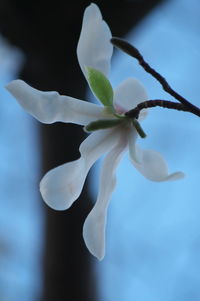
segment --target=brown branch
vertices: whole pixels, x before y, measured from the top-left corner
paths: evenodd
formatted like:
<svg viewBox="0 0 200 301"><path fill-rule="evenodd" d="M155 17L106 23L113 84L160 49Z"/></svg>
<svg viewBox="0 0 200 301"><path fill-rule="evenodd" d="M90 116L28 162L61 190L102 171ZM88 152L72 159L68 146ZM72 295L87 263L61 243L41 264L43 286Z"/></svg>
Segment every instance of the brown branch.
<svg viewBox="0 0 200 301"><path fill-rule="evenodd" d="M126 116L132 118L138 118L139 114L142 109L145 109L155 107L157 106L170 109L174 109L180 111L190 112L198 116L194 110L190 108L189 108L183 104L165 100L155 99L157 100L151 100L145 101L139 104L133 109L125 113Z"/></svg>
<svg viewBox="0 0 200 301"><path fill-rule="evenodd" d="M137 59L139 63L144 69L147 72L152 75L155 79L159 81L159 82L162 86L164 90L172 96L179 101L185 106L189 109L187 110L200 117L200 109L191 103L171 88L165 78L152 68L150 66L144 59L143 57L138 50L133 46L124 40L116 37L111 38L111 43L118 48L133 57Z"/></svg>

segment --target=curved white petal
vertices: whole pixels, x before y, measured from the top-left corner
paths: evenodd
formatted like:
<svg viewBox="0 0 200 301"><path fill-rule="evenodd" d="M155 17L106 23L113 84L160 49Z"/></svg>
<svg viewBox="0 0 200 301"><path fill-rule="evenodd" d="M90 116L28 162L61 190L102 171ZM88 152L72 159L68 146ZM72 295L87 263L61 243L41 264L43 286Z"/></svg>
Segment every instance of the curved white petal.
<svg viewBox="0 0 200 301"><path fill-rule="evenodd" d="M126 111L133 109L135 107L140 103L147 100L148 98L146 91L142 84L136 79L132 78L127 78L129 79L124 80L116 89L114 92L114 101L115 105L125 109L123 110ZM140 120L144 119L147 113L147 112L146 108L140 112L140 116L139 120Z"/></svg>
<svg viewBox="0 0 200 301"><path fill-rule="evenodd" d="M46 123L52 123L58 121L65 122L74 123L82 125L86 125L92 121L102 118L103 107L90 103L83 101L67 96L63 96L56 92L46 92L40 91L30 86L22 80L14 80L6 86L7 90L14 96L22 107L29 113L41 122Z"/></svg>
<svg viewBox="0 0 200 301"><path fill-rule="evenodd" d="M105 153L111 149L117 142L118 134L116 130L100 130L100 131L93 133L84 140L80 146L79 151L80 149L81 156L79 159L62 165L49 171L42 179L40 185L40 190L43 198L47 205L54 209L59 210L64 210L69 208L72 204L79 196L81 192L88 172L91 167L98 158Z"/></svg>
<svg viewBox="0 0 200 301"><path fill-rule="evenodd" d="M128 143L129 153L131 160L132 160L137 163L141 163L141 152L138 151L138 149L136 145L136 140L138 135L136 130L132 127L129 131L128 138Z"/></svg>
<svg viewBox="0 0 200 301"><path fill-rule="evenodd" d="M116 183L115 171L117 167L122 154L127 144L127 140L122 137L118 144L114 147L106 157L103 164L101 172L100 181L100 186L97 201L95 205L87 217L84 224L83 229L83 235L85 243L90 252L100 260L103 259L105 252L105 231L107 212L108 204Z"/></svg>
<svg viewBox="0 0 200 301"><path fill-rule="evenodd" d="M77 48L77 54L79 63L83 73L86 77L86 72L85 67L91 67L100 71L106 75L108 75L110 68L110 60L112 55L113 49L113 45L109 42L112 36L110 30L108 26L102 18L101 12L96 4L93 3L87 7L84 13L82 28Z"/></svg>
<svg viewBox="0 0 200 301"><path fill-rule="evenodd" d="M168 169L166 162L163 158L159 153L152 150L144 150L140 149L136 144L136 151L138 155L139 161L139 163L135 161L133 157L131 157L132 161L133 164L142 175L152 181L160 182L163 181L170 181L180 179L184 177L184 173L180 172L175 172L171 174L169 174Z"/></svg>

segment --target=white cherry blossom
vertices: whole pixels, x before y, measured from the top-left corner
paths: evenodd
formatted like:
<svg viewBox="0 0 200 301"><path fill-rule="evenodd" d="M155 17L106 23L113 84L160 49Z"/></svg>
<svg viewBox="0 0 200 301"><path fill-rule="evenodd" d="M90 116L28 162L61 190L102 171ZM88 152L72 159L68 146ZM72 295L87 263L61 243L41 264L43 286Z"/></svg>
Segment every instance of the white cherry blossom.
<svg viewBox="0 0 200 301"><path fill-rule="evenodd" d="M135 143L138 134L131 121L126 121L120 124L111 128L97 130L90 134L81 144L79 149L81 155L79 159L62 165L49 171L42 179L40 185L40 190L43 198L47 205L56 210L64 210L69 208L79 196L82 190L87 174L91 167L102 155L106 154L101 171L98 196L96 203L86 219L83 229L83 236L86 244L90 252L100 260L104 257L105 249L105 229L108 204L116 183L115 171L123 153L128 149L131 161L136 169L145 177L152 181L166 181L179 179L184 175L180 172L169 174L165 161L158 152L150 150L142 150ZM99 120L116 119L114 113L123 115L127 111L133 108L141 102L147 100L147 95L145 89L136 79L128 78L119 85L114 92L113 103L115 112L110 112L101 104L98 105L67 96L60 95L56 92L42 92L31 87L22 80L14 80L6 86L8 90L17 100L24 109L41 122L46 123L51 123L59 121L69 123L73 123L85 126L92 122ZM82 71L88 81L86 66L88 66L100 71L107 77L110 67L110 62L113 50L113 46L110 42L111 34L109 27L102 18L99 8L95 4L91 4L84 12L83 23L77 50L78 60ZM146 116L146 111L142 111L139 119L140 121Z"/></svg>

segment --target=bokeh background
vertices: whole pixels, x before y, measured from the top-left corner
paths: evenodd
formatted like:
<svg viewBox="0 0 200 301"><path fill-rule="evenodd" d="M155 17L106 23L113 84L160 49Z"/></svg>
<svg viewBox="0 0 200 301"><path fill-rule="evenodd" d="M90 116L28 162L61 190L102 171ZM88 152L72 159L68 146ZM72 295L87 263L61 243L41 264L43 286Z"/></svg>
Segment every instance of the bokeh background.
<svg viewBox="0 0 200 301"><path fill-rule="evenodd" d="M109 301L128 300L147 301L200 300L199 280L200 256L199 153L200 147L198 118L190 114L157 108L150 110L148 118L142 123L148 138L137 142L143 147L160 151L167 160L170 172L180 170L186 173L186 178L178 182L154 183L144 179L134 168L126 155L117 170L118 184L111 201L108 216L106 256L100 263L87 252L82 237L82 225L96 197L100 162L93 168L80 198L68 211L62 212L53 211L43 204L38 191L38 185L42 176L48 169L79 157L78 146L84 138L84 134L80 126L57 123L53 125L42 125L24 112L7 92L4 87L6 83L15 78L22 78L38 89L47 90L56 90L64 94L92 101L83 76L79 68L76 56L76 47L81 28L83 11L90 1L57 2L52 4L47 1L27 1L1 0L0 9L0 161L0 301L7 301L100 300ZM109 25L114 36L124 37L138 47L148 62L167 78L172 87L199 107L200 27L200 4L198 0L169 0L163 1L141 0L95 1L99 6L105 19ZM152 78L131 58L116 49L113 59L110 79L114 88L126 77L137 77L145 86L151 99L160 98L172 100L171 96L165 93L157 82Z"/></svg>

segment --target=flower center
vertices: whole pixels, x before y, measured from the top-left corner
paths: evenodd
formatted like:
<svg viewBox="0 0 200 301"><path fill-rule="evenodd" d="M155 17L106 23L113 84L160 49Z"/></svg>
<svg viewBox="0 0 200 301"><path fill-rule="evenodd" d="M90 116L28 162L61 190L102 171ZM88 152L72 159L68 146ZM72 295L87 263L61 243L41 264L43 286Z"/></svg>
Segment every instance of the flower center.
<svg viewBox="0 0 200 301"><path fill-rule="evenodd" d="M128 111L120 105L118 104L116 104L114 105L116 113L119 114L124 114Z"/></svg>

